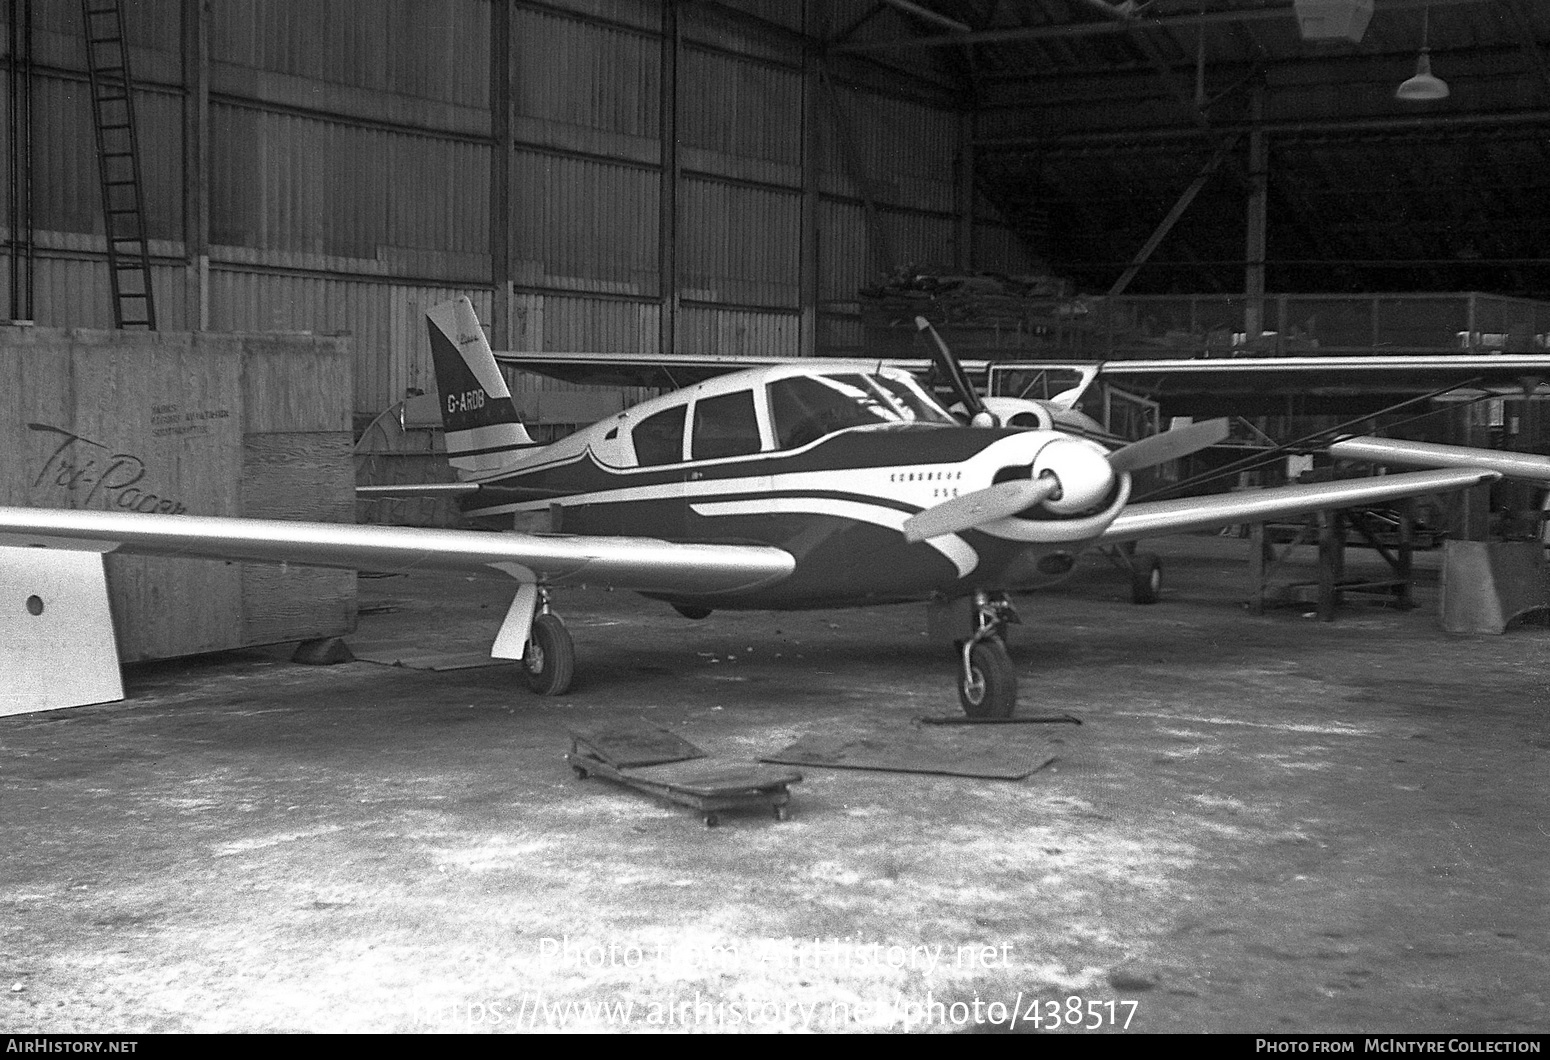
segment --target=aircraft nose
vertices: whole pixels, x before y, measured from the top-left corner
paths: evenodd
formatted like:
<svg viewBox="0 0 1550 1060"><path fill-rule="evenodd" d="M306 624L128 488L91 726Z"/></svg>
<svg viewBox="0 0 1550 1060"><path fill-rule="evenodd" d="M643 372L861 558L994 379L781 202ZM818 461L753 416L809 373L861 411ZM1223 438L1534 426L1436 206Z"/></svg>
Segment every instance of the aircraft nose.
<svg viewBox="0 0 1550 1060"><path fill-rule="evenodd" d="M1060 514L1074 514L1092 508L1104 500L1113 486L1114 474L1105 454L1089 443L1075 439L1057 439L1042 448L1033 462L1032 473L1034 478L1053 477L1060 488L1044 502L1046 508Z"/></svg>

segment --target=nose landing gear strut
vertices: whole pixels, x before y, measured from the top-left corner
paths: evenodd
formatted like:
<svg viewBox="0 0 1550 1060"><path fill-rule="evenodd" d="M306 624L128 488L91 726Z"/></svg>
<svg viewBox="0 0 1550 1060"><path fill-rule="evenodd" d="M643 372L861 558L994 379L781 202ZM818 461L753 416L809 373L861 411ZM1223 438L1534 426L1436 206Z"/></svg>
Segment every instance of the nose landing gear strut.
<svg viewBox="0 0 1550 1060"><path fill-rule="evenodd" d="M1020 621L1014 607L1004 594L979 591L974 596L976 630L972 636L959 644L961 666L958 681L960 703L967 717L977 719L1007 719L1015 712L1017 697L1016 671L1005 645L1005 626Z"/></svg>

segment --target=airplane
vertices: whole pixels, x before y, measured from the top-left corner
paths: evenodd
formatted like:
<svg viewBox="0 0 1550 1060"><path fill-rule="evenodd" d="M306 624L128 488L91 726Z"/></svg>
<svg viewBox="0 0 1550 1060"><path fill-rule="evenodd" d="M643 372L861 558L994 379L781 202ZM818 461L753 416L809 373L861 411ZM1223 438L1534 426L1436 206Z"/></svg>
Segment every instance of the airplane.
<svg viewBox="0 0 1550 1060"><path fill-rule="evenodd" d="M542 696L565 693L575 673L575 644L553 606L554 590L580 584L638 591L696 619L718 610L793 610L926 601L932 630L952 644L959 703L973 719L1006 719L1016 710L1016 671L1005 644L1007 625L1019 620L1007 591L1037 588L1064 579L1085 550L1163 535L1471 487L1520 470L1471 465L1224 495L1133 503L1130 474L1220 441L1225 421L1198 423L1119 446L1071 422L1023 427L961 424L907 372L875 361L796 361L720 375L632 407L549 445L531 439L468 298L432 307L427 315L448 457L460 480L417 487L362 488L365 494L452 495L479 529L456 530L176 515L0 508L0 544L380 570L420 569L498 573L517 583L512 603L492 646L491 657L521 661L527 687ZM1136 563L1137 588L1154 598L1159 571L1154 558Z"/></svg>

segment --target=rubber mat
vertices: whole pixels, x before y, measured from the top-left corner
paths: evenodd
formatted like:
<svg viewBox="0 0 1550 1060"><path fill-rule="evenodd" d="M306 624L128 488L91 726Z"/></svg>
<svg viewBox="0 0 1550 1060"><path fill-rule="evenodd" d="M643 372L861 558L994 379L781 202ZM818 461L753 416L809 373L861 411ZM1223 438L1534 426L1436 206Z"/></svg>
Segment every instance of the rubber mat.
<svg viewBox="0 0 1550 1060"><path fill-rule="evenodd" d="M946 775L988 779L1021 780L1054 761L1055 745L1043 734L1020 732L1015 738L1004 734L991 739L981 734L938 729L860 736L805 735L781 751L761 757L762 761L793 765Z"/></svg>

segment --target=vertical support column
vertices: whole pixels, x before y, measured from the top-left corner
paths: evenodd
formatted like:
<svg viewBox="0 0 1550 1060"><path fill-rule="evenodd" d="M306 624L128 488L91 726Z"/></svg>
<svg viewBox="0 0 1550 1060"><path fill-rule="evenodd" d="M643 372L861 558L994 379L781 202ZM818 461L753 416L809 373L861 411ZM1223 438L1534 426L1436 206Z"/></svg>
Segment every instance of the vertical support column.
<svg viewBox="0 0 1550 1060"><path fill-rule="evenodd" d="M974 114L966 110L958 114L957 186L957 228L955 246L955 267L961 272L970 272L974 267L973 235L974 231L975 158L974 149Z"/></svg>
<svg viewBox="0 0 1550 1060"><path fill-rule="evenodd" d="M867 264L872 271L893 272L897 260L890 238L881 221L879 206L873 195L873 188L857 145L859 141L849 124L839 95L826 71L820 70L820 80L826 95L829 113L833 126L835 141L843 159L848 174L862 200L872 257Z"/></svg>
<svg viewBox="0 0 1550 1060"><path fill-rule="evenodd" d="M1396 509L1399 514L1398 537L1394 570L1395 576L1399 583L1395 590L1395 606L1407 610L1414 607L1413 584L1414 519L1415 507L1413 498L1403 498L1396 502Z"/></svg>
<svg viewBox="0 0 1550 1060"><path fill-rule="evenodd" d="M820 183L822 138L819 117L820 70L818 48L827 35L827 6L817 0L803 0L803 28L806 39L803 56L802 109L802 185L799 278L800 325L799 356L817 357L820 324L818 314L822 296L821 191Z"/></svg>
<svg viewBox="0 0 1550 1060"><path fill-rule="evenodd" d="M33 137L33 59L31 13L31 0L9 0L7 11L9 33L7 105L9 173L6 223L9 229L8 252L10 293L8 319L32 321L34 317L34 284Z"/></svg>
<svg viewBox="0 0 1550 1060"><path fill-rule="evenodd" d="M1317 513L1318 541L1318 599L1317 610L1319 621L1334 622L1335 610L1339 602L1338 584L1343 575L1344 531L1341 512L1336 511L1321 511Z"/></svg>
<svg viewBox="0 0 1550 1060"><path fill-rule="evenodd" d="M209 106L210 84L209 44L210 13L208 0L183 0L182 16L184 222L187 304L192 309L186 322L191 330L207 331L210 327L209 240Z"/></svg>
<svg viewBox="0 0 1550 1060"><path fill-rule="evenodd" d="M19 130L21 89L19 83L20 64L16 61L20 53L18 8L19 0L7 0L8 45L7 83L8 153L8 191L6 221L9 236L7 245L9 272L8 313L11 320L22 319L19 227L20 223L21 153L18 149L20 141Z"/></svg>
<svg viewBox="0 0 1550 1060"><path fill-rule="evenodd" d="M513 264L512 215L512 174L515 145L513 140L511 17L510 0L493 0L490 10L490 115L491 154L490 181L490 252L493 293L490 326L492 344L501 349L513 349L511 310Z"/></svg>
<svg viewBox="0 0 1550 1060"><path fill-rule="evenodd" d="M1268 139L1263 127L1264 113L1264 88L1262 83L1255 85L1251 99L1251 120L1248 168L1250 191L1247 208L1245 256L1245 305L1244 322L1247 342L1255 342L1264 330L1265 262L1267 245L1268 157Z"/></svg>
<svg viewBox="0 0 1550 1060"><path fill-rule="evenodd" d="M1249 603L1249 609L1252 614L1263 615L1265 607L1265 591L1272 545L1265 524L1261 522L1250 523L1250 558L1251 592Z"/></svg>
<svg viewBox="0 0 1550 1060"><path fill-rule="evenodd" d="M1490 501L1491 485L1487 483L1461 490L1457 495L1460 499L1460 516L1458 532L1458 538L1462 540L1483 542L1490 539Z"/></svg>
<svg viewBox="0 0 1550 1060"><path fill-rule="evenodd" d="M676 322L678 306L677 245L678 241L677 196L681 173L677 143L678 79L677 67L680 50L680 34L678 20L678 0L662 0L659 120L660 137L659 254L659 276L661 307L659 330L659 353L667 357L676 352Z"/></svg>

